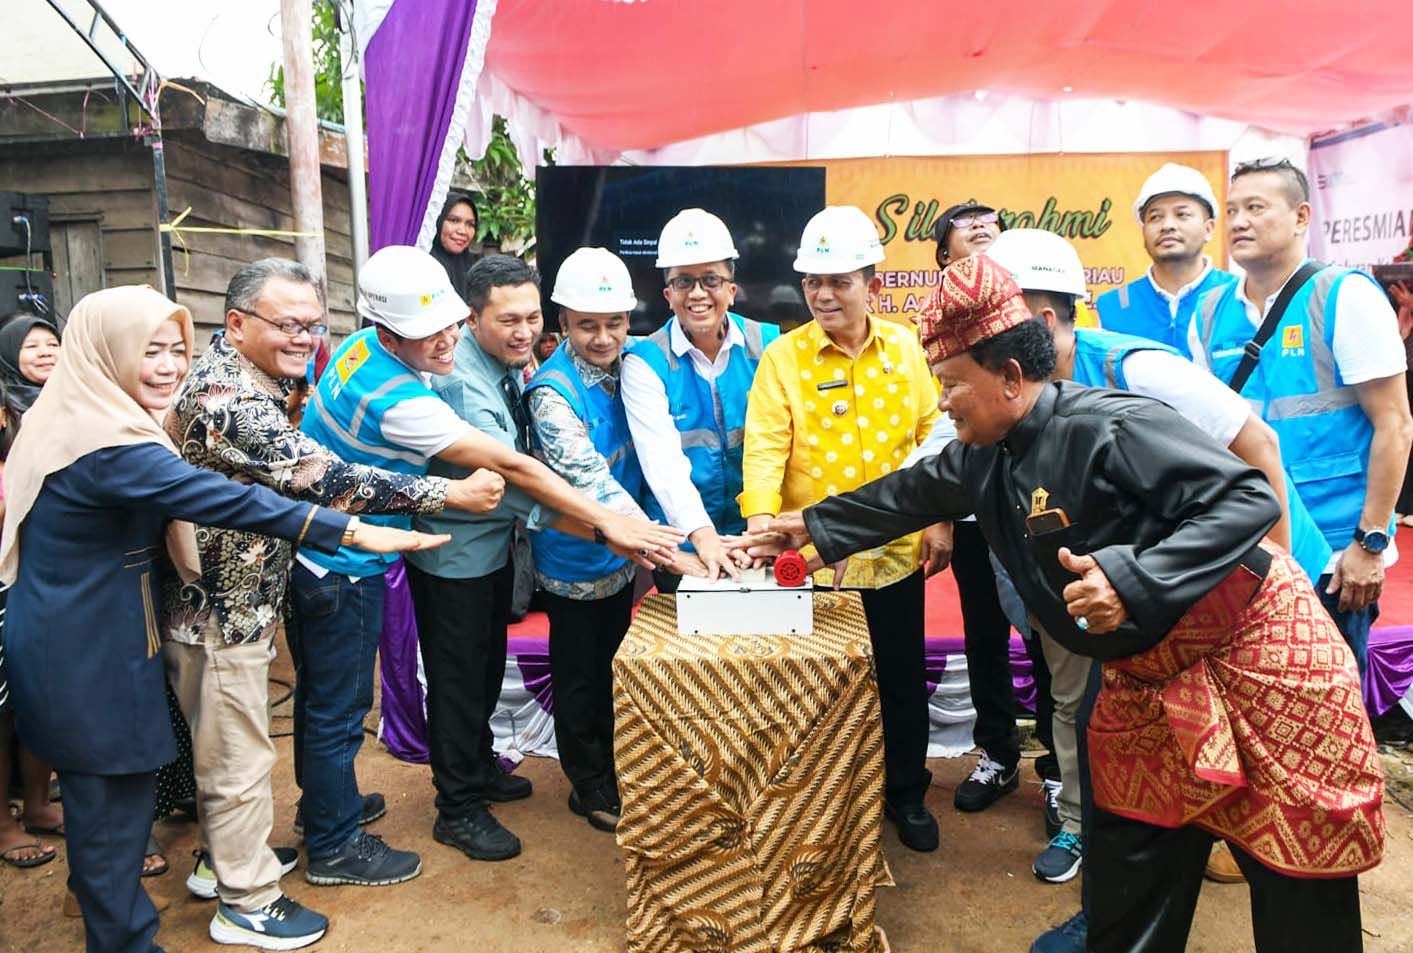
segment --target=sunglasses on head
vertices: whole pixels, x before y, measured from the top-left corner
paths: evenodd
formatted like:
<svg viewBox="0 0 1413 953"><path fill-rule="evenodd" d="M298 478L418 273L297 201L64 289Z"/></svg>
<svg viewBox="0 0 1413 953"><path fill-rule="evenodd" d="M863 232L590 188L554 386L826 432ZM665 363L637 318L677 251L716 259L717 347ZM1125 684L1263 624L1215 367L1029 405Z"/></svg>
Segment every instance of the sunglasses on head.
<svg viewBox="0 0 1413 953"><path fill-rule="evenodd" d="M1287 158L1279 156L1268 156L1238 163L1234 171L1235 175L1251 172L1284 168L1293 170L1297 167Z"/></svg>

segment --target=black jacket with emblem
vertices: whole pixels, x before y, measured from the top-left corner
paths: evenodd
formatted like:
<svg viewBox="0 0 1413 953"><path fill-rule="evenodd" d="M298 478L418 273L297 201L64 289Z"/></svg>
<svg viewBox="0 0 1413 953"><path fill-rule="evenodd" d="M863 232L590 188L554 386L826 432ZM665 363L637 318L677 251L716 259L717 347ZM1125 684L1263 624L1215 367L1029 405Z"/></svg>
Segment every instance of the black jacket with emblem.
<svg viewBox="0 0 1413 953"><path fill-rule="evenodd" d="M1086 387L1068 381L1048 384L1029 413L997 445L972 447L955 440L936 456L804 510L805 520L822 560L829 563L935 523L974 513L988 542L1012 578L1029 611L1051 636L1072 652L1100 659L1118 658L1146 650L1161 640L1178 619L1242 561L1262 561L1252 551L1281 515L1279 503L1261 472L1249 467L1164 403L1138 395ZM1129 617L1115 632L1099 635L1081 631L1067 612L1061 592L1076 577L1059 567L1056 554L1060 545L1094 557L1122 600ZM1031 536L1026 521L1036 503L1065 512L1069 525L1057 532Z"/></svg>

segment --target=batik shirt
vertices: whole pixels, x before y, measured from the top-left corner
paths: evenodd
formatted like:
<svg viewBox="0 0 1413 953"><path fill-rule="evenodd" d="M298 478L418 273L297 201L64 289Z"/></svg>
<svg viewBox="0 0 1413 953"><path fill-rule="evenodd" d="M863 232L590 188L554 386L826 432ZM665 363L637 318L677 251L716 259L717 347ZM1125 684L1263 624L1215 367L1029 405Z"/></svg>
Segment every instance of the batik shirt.
<svg viewBox="0 0 1413 953"><path fill-rule="evenodd" d="M551 387L541 386L530 391L528 403L540 448L535 454L580 493L616 512L647 520L640 505L613 477L607 462L594 446L585 422L576 414L564 397ZM636 566L630 562L607 576L596 580L568 581L554 579L536 571L538 585L552 594L583 601L604 598L617 592L633 577ZM618 390L620 362L607 371L588 363L570 347L570 356L586 387L601 387L612 396Z"/></svg>
<svg viewBox="0 0 1413 953"><path fill-rule="evenodd" d="M262 372L218 335L204 354L196 360L167 418L166 428L184 461L247 483L260 483L286 496L354 514L439 512L444 506L448 484L444 478L399 474L343 461L289 423L287 404L293 381L277 381ZM292 559L292 546L285 540L247 532L201 526L195 527L203 575L195 582L184 587L173 576L163 588L163 637L192 645L205 641L208 627L218 625L221 639L228 644L252 642L273 634L279 620Z"/></svg>

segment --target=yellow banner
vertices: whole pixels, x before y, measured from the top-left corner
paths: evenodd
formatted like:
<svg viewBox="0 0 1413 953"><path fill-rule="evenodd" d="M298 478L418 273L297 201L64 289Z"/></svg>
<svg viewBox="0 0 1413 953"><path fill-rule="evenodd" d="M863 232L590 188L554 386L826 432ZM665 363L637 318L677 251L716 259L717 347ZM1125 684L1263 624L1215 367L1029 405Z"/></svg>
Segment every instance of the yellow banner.
<svg viewBox="0 0 1413 953"><path fill-rule="evenodd" d="M1225 194L1226 154L1219 151L1205 152L1109 154L1055 154L967 157L904 157L831 160L799 164L826 167L826 192L829 205L850 204L865 210L879 225L888 259L878 267L885 283L879 306L881 313L900 319L917 312L939 280L932 231L937 219L948 206L972 200L994 206L1009 227L1038 227L1054 231L1073 241L1085 266L1091 297L1145 275L1150 263L1131 206L1146 178L1166 161L1190 165L1206 175L1219 199ZM1225 241L1219 229L1206 251L1218 264L1226 261Z"/></svg>

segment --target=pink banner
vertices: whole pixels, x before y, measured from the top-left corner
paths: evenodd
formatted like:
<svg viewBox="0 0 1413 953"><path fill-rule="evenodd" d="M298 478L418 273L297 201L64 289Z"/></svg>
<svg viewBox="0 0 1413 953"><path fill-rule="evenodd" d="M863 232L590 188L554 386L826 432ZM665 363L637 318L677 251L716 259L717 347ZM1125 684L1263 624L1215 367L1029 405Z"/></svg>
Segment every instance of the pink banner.
<svg viewBox="0 0 1413 953"><path fill-rule="evenodd" d="M1334 264L1363 268L1389 262L1410 245L1410 234L1413 230L1413 124L1379 123L1311 142L1309 157L1309 172L1313 210L1309 253L1317 259Z"/></svg>

